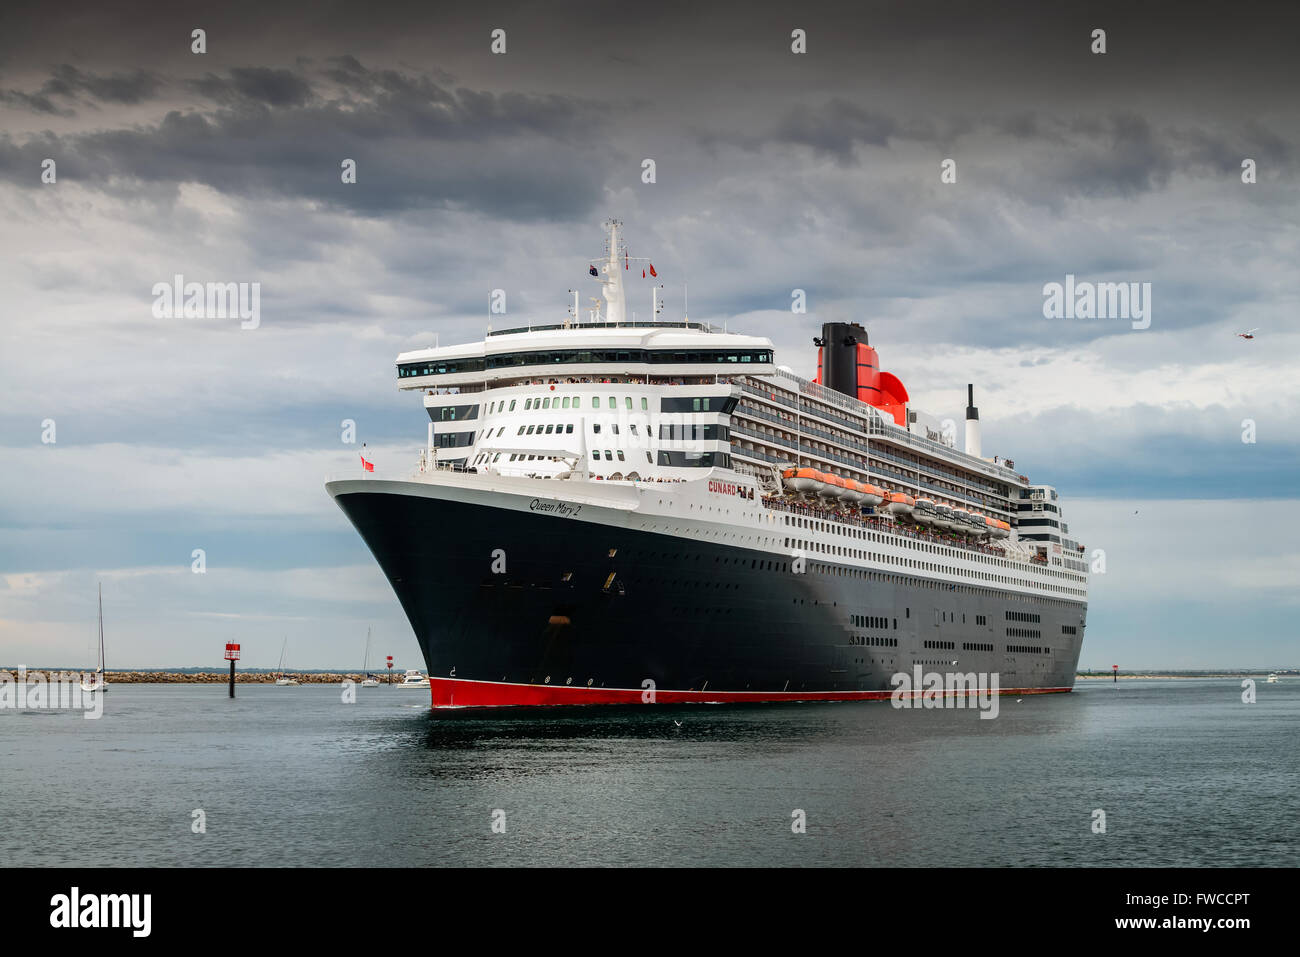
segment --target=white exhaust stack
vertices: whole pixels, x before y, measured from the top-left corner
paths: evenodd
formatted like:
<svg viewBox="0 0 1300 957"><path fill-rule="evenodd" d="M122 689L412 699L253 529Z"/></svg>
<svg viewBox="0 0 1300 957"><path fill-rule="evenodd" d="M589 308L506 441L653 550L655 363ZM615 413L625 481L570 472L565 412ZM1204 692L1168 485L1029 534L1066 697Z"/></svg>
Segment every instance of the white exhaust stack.
<svg viewBox="0 0 1300 957"><path fill-rule="evenodd" d="M965 436L965 453L977 457L982 457L982 450L980 424L978 414L978 409L974 406L973 393L973 384L968 384L968 405L966 409Z"/></svg>

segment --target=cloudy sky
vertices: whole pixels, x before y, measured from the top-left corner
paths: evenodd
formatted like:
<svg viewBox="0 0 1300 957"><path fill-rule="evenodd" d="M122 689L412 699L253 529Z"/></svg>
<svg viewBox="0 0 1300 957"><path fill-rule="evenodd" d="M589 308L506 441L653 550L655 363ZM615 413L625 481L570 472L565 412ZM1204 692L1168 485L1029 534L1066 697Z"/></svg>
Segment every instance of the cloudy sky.
<svg viewBox="0 0 1300 957"><path fill-rule="evenodd" d="M349 418L382 467L405 467L425 438L419 397L396 392L393 359L400 350L481 337L491 289L505 289L511 324L561 319L610 214L623 218L632 252L654 259L674 318L690 283L690 315L772 338L782 363L813 373L811 337L826 319L859 320L921 409L960 419L966 381L977 383L986 452L1014 457L1020 470L1061 490L1074 534L1106 554L1106 573L1095 577L1083 667L1297 667L1300 282L1300 76L1294 64L1295 19L1284 4L1072 5L846 4L495 4L259 3L67 5L5 13L0 45L0 664L90 664L97 581L103 581L111 667L218 665L225 640L241 640L247 665L273 667L287 635L290 666L358 668L367 625L400 668L422 665L411 630L367 549L322 489L325 475L356 470L357 450L340 439ZM1043 287L1070 274L1092 282L1151 282L1151 327L1140 331L1121 319L1045 319ZM261 322L154 317L152 287L179 274L192 281L260 282ZM649 310L650 289L634 280L630 308ZM790 313L794 288L808 291L808 315ZM807 53L791 53L791 30L806 30ZM1091 52L1093 29L1106 30L1106 53ZM205 550L206 574L191 573L193 550ZM206 31L206 53L192 53L192 30ZM492 30L505 30L506 53L491 52ZM342 183L343 160L356 161L357 183ZM656 183L641 182L645 158L656 161ZM956 182L940 182L943 160L955 161Z"/></svg>

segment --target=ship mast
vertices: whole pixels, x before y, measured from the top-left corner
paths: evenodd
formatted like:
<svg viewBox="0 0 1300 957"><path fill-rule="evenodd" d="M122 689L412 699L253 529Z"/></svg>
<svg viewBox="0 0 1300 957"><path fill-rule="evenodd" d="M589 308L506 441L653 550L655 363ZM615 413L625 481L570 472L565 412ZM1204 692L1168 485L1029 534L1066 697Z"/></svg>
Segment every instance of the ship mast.
<svg viewBox="0 0 1300 957"><path fill-rule="evenodd" d="M611 218L604 223L608 231L606 259L601 268L603 276L600 280L604 288L604 297L606 308L604 320L611 323L620 324L626 321L626 306L622 274L624 263L619 261L627 255L620 238L621 222Z"/></svg>

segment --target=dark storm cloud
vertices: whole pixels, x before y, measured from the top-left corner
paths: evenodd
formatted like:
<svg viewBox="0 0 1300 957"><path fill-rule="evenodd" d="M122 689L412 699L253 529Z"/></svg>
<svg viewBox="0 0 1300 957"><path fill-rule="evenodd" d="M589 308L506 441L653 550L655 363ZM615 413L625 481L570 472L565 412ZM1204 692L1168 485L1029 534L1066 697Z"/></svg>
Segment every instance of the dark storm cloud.
<svg viewBox="0 0 1300 957"><path fill-rule="evenodd" d="M162 79L151 72L141 69L109 75L99 75L81 70L69 64L63 64L54 69L51 76L36 91L29 93L12 89L0 94L0 100L41 113L65 116L75 116L75 110L68 106L57 106L51 98L58 97L65 101L76 102L134 105L152 98L162 86Z"/></svg>
<svg viewBox="0 0 1300 957"><path fill-rule="evenodd" d="M232 68L227 79L210 74L189 84L192 89L217 103L233 105L248 101L276 107L302 106L313 97L312 85L301 76L287 69L255 68Z"/></svg>
<svg viewBox="0 0 1300 957"><path fill-rule="evenodd" d="M153 125L56 135L48 132L21 140L0 134L0 174L22 182L44 157L57 158L61 176L104 187L118 181L151 183L170 188L186 182L201 183L234 195L306 198L367 213L434 207L477 210L509 219L564 218L586 214L598 198L609 153L573 154L573 137L602 117L602 107L588 101L553 95L539 96L443 87L429 77L390 70L370 71L350 57L330 74L349 88L346 99L324 96L303 74L283 69L235 68L225 76L210 74L191 83L191 89L221 105L209 111L170 111ZM342 160L356 160L357 184L341 183Z"/></svg>

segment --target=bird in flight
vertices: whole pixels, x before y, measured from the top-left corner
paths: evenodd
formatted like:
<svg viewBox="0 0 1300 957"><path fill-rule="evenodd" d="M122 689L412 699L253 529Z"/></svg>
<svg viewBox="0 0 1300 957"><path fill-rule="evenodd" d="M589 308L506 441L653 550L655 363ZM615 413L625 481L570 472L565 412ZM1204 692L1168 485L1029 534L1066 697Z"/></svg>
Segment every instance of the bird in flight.
<svg viewBox="0 0 1300 957"><path fill-rule="evenodd" d="M1238 337L1249 340L1255 338L1254 333L1257 331L1259 327L1256 327L1243 333L1236 334Z"/></svg>

